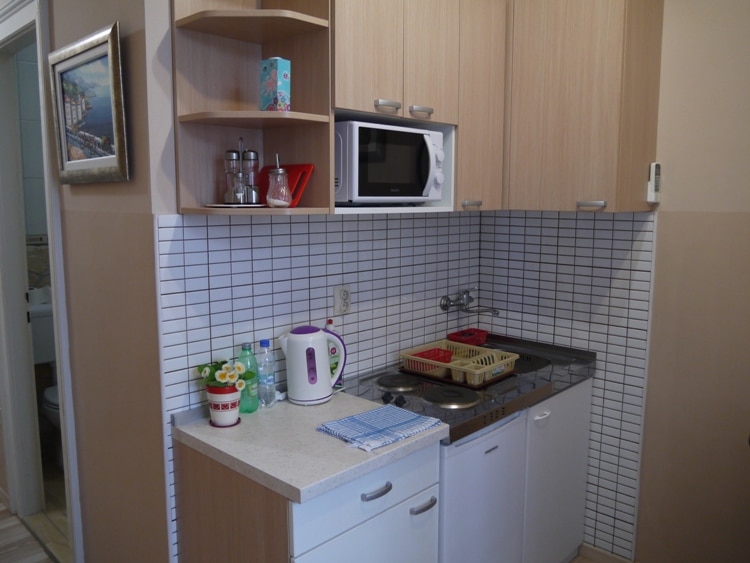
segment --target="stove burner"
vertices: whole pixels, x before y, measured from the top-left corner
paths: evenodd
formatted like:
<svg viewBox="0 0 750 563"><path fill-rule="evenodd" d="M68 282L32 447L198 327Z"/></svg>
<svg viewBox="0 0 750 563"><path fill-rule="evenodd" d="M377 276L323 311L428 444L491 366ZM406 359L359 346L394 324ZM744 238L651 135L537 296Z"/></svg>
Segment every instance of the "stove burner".
<svg viewBox="0 0 750 563"><path fill-rule="evenodd" d="M473 390L461 387L449 386L433 386L425 391L423 395L424 399L442 408L449 409L463 409L472 407L480 403L480 395Z"/></svg>
<svg viewBox="0 0 750 563"><path fill-rule="evenodd" d="M416 377L407 374L399 373L394 373L382 376L377 379L376 384L381 390L402 393L414 392L420 387L420 380Z"/></svg>

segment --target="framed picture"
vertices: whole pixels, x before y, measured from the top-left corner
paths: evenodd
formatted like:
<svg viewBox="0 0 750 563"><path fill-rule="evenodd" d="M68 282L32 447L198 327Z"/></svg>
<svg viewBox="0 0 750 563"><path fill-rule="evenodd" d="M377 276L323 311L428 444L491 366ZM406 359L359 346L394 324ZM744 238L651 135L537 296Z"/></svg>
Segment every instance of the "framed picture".
<svg viewBox="0 0 750 563"><path fill-rule="evenodd" d="M53 104L58 150L60 178L64 184L125 181L129 180L123 98L119 36L119 21L75 43L50 53L49 58Z"/></svg>

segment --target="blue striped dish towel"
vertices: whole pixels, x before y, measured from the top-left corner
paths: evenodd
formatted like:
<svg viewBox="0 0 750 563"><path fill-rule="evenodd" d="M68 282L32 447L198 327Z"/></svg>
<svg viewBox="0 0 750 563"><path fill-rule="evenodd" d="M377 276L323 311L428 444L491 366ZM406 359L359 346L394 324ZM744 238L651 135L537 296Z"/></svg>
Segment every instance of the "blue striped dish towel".
<svg viewBox="0 0 750 563"><path fill-rule="evenodd" d="M416 414L390 404L379 408L322 424L317 430L350 443L361 449L369 452L377 448L396 442L432 428L441 424L439 419Z"/></svg>

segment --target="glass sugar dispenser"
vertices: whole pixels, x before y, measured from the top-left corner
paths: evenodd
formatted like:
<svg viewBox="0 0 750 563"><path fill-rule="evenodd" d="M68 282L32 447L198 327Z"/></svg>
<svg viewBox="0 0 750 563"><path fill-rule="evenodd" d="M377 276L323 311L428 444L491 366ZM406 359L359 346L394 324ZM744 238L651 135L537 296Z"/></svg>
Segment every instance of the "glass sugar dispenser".
<svg viewBox="0 0 750 563"><path fill-rule="evenodd" d="M276 157L276 168L269 169L269 180L266 200L269 207L284 208L291 206L292 196L289 186L288 175L286 170L280 166L279 156L277 152Z"/></svg>

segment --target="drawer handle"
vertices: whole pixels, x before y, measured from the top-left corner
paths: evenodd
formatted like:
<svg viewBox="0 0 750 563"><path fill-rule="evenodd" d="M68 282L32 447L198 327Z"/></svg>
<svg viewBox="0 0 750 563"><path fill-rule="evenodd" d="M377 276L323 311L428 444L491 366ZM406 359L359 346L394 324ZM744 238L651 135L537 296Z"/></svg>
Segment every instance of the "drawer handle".
<svg viewBox="0 0 750 563"><path fill-rule="evenodd" d="M381 497L385 495L391 491L393 487L391 481L386 481L385 485L379 489L373 492L369 493L361 493L361 500L364 502L368 502L376 499Z"/></svg>
<svg viewBox="0 0 750 563"><path fill-rule="evenodd" d="M381 107L385 108L389 108L397 110L401 109L402 105L400 102L386 99L375 99L374 104L376 108Z"/></svg>
<svg viewBox="0 0 750 563"><path fill-rule="evenodd" d="M480 200L465 200L461 202L462 207L481 207L484 201Z"/></svg>
<svg viewBox="0 0 750 563"><path fill-rule="evenodd" d="M430 116L434 113L434 108L427 106L413 105L409 105L409 114L421 113Z"/></svg>
<svg viewBox="0 0 750 563"><path fill-rule="evenodd" d="M543 420L547 418L551 415L551 411L550 410L546 410L540 414L535 416L534 419L536 421Z"/></svg>
<svg viewBox="0 0 750 563"><path fill-rule="evenodd" d="M417 507L410 508L410 515L418 515L428 511L432 508L437 504L437 498L434 496L432 496L429 501L422 505Z"/></svg>
<svg viewBox="0 0 750 563"><path fill-rule="evenodd" d="M600 208L602 209L607 207L607 200L595 200L593 201L576 201L576 208Z"/></svg>

